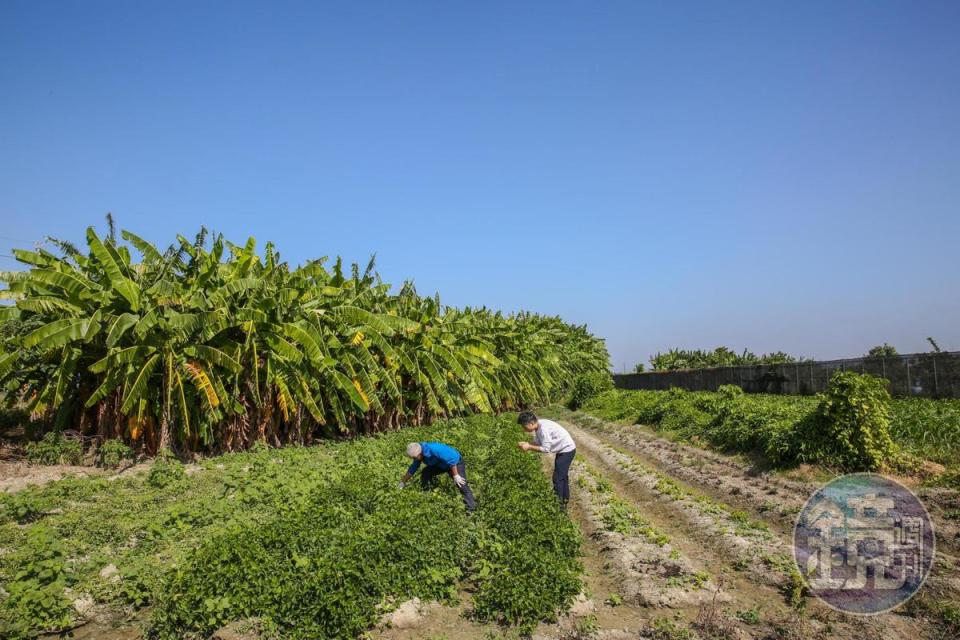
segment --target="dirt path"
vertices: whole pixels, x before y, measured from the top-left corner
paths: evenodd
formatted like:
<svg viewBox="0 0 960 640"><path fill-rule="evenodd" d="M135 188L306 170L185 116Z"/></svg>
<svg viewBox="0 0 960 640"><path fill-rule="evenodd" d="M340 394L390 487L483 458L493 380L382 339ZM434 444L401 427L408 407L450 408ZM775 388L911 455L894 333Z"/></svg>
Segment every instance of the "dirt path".
<svg viewBox="0 0 960 640"><path fill-rule="evenodd" d="M953 637L950 629L924 615L910 616L898 612L863 618L835 612L816 599L799 597L790 547L793 521L814 486L771 475L757 475L736 461L717 454L673 443L634 427L609 424L576 414L553 415L569 429L578 444L578 456L609 484L618 498L636 506L650 524L670 538L670 544L709 576L714 583L721 583L730 601L724 608L728 623L737 625L737 633L757 637L888 638L935 639ZM942 601L956 601L956 570L952 556L940 555L934 575L924 587ZM760 607L759 624L746 626L740 623L752 604ZM701 637L721 637L716 634L700 632Z"/></svg>
<svg viewBox="0 0 960 640"><path fill-rule="evenodd" d="M106 471L92 466L66 465L36 465L21 461L0 461L0 493L13 493L31 486L41 486L68 477L90 477L107 475Z"/></svg>
<svg viewBox="0 0 960 640"><path fill-rule="evenodd" d="M626 449L646 463L677 478L695 485L714 497L759 514L773 526L785 532L791 532L797 515L810 495L818 488L819 484L790 479L770 472L761 472L734 458L661 438L638 425L626 425L608 422L583 414L564 411L559 417L572 421L595 435ZM960 555L960 520L952 512L960 507L960 496L958 492L945 489L924 489L912 487L927 507L936 530L938 551L949 561ZM912 480L900 478L908 487Z"/></svg>

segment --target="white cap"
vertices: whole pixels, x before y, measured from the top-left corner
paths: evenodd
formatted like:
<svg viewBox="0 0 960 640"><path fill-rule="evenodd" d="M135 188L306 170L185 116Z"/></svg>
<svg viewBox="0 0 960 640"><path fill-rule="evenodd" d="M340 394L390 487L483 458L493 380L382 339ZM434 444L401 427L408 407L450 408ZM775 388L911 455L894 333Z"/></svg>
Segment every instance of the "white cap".
<svg viewBox="0 0 960 640"><path fill-rule="evenodd" d="M408 444L406 450L406 455L411 458L415 458L422 453L422 446L418 443L414 442Z"/></svg>

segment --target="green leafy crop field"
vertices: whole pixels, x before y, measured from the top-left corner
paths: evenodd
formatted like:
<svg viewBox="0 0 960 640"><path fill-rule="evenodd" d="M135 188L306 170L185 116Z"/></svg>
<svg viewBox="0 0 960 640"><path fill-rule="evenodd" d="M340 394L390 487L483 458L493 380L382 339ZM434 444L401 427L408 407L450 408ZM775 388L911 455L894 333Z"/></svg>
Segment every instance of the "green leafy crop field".
<svg viewBox="0 0 960 640"><path fill-rule="evenodd" d="M147 472L114 479L69 479L2 497L0 521L0 581L9 595L0 602L0 636L15 638L69 626L73 617L71 599L85 595L115 608L145 609L152 638L205 637L228 621L259 616L279 636L291 638L353 638L374 624L385 607L414 597L452 602L468 591L474 617L529 629L563 609L580 589L579 531L558 508L537 459L516 449L521 433L510 414L500 417L478 416L372 437L314 447L265 448L213 458L188 468L160 457ZM408 461L402 454L406 441L445 440L462 451L479 506L474 516L469 518L452 483L446 480L427 493L416 484L401 491L396 485Z"/></svg>
<svg viewBox="0 0 960 640"><path fill-rule="evenodd" d="M914 460L921 458L952 466L960 464L960 400L890 399L869 377L852 374L845 378L853 387L814 397L753 394L744 394L735 388L722 388L720 392L690 392L679 389L667 391L608 391L593 398L584 405L583 411L605 419L646 424L688 440L697 439L724 451L758 453L775 466L786 466L800 462L812 462L852 470L864 470L902 463L901 451ZM840 411L841 405L853 411L869 404L872 408L868 415L881 421L873 426L893 443L880 455L866 451L839 451L831 445L839 440L851 440L837 436L845 430L857 431L870 421ZM857 433L851 433L852 441L858 440ZM877 440L875 435L860 440ZM847 419L852 425L842 424Z"/></svg>

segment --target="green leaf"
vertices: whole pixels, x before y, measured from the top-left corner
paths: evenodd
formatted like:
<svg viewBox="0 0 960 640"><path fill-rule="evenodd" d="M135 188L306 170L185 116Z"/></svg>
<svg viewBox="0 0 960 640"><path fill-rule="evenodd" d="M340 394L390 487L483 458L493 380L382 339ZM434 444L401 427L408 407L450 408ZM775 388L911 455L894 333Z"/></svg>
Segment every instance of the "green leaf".
<svg viewBox="0 0 960 640"><path fill-rule="evenodd" d="M125 365L143 359L156 351L156 347L135 346L123 349L118 351L114 351L107 356L92 364L88 368L90 372L97 373L101 373L106 371L111 366Z"/></svg>
<svg viewBox="0 0 960 640"><path fill-rule="evenodd" d="M334 308L339 317L348 324L353 325L364 325L372 328L385 336L389 336L393 335L393 330L386 318L391 317L384 314L376 314L361 308L347 305Z"/></svg>
<svg viewBox="0 0 960 640"><path fill-rule="evenodd" d="M139 318L136 314L124 313L117 317L111 325L106 338L106 345L108 348L113 347L117 344L127 330L136 324Z"/></svg>
<svg viewBox="0 0 960 640"><path fill-rule="evenodd" d="M369 404L360 394L350 379L341 372L334 369L330 371L336 386L346 393L355 406L363 412L369 411Z"/></svg>
<svg viewBox="0 0 960 640"><path fill-rule="evenodd" d="M70 298L75 299L79 298L82 294L91 291L92 286L89 282L74 275L51 269L34 269L29 272L28 281L34 281L58 288L67 293Z"/></svg>
<svg viewBox="0 0 960 640"><path fill-rule="evenodd" d="M313 332L309 326L300 326L291 323L282 324L283 333L302 348L309 361L317 368L323 368L323 353L320 345L312 334Z"/></svg>
<svg viewBox="0 0 960 640"><path fill-rule="evenodd" d="M299 364L303 358L302 354L292 345L278 336L270 334L266 337L269 346L280 356L287 360L292 364Z"/></svg>
<svg viewBox="0 0 960 640"><path fill-rule="evenodd" d="M241 278L233 280L216 290L210 295L210 299L221 306L227 306L227 301L230 297L258 286L261 282L256 278L249 277L247 278Z"/></svg>
<svg viewBox="0 0 960 640"><path fill-rule="evenodd" d="M128 416L133 409L134 403L138 401L146 390L150 376L160 359L160 354L153 354L147 361L138 373L134 382L127 390L122 401L121 412Z"/></svg>
<svg viewBox="0 0 960 640"><path fill-rule="evenodd" d="M37 252L18 249L13 249L12 252L13 256L19 261L28 264L40 267L50 266L58 262L56 258L52 256L43 254Z"/></svg>
<svg viewBox="0 0 960 640"><path fill-rule="evenodd" d="M92 227L87 228L87 241L91 251L103 267L112 288L125 298L134 312L138 311L140 303L139 296L139 290L135 284L123 275L120 265L113 254L102 243Z"/></svg>
<svg viewBox="0 0 960 640"><path fill-rule="evenodd" d="M4 378L12 369L15 364L16 364L19 357L19 352L11 352L0 355L0 379Z"/></svg>
<svg viewBox="0 0 960 640"><path fill-rule="evenodd" d="M23 337L21 344L26 348L37 346L47 350L61 347L71 342L83 339L89 325L89 320L68 318L51 322Z"/></svg>
<svg viewBox="0 0 960 640"><path fill-rule="evenodd" d="M61 297L40 295L17 300L16 307L23 310L41 314L51 315L65 312L75 316L84 313L80 307Z"/></svg>
<svg viewBox="0 0 960 640"><path fill-rule="evenodd" d="M84 406L90 408L96 405L119 386L123 381L123 373L121 369L114 369L107 374L103 381L87 400Z"/></svg>
<svg viewBox="0 0 960 640"><path fill-rule="evenodd" d="M160 317L158 308L153 308L146 314L137 320L134 330L137 336L142 339L159 321Z"/></svg>
<svg viewBox="0 0 960 640"><path fill-rule="evenodd" d="M192 357L196 357L208 363L216 365L225 368L234 373L239 373L242 369L241 365L234 358L220 350L210 346L204 345L196 345L184 349L184 352Z"/></svg>
<svg viewBox="0 0 960 640"><path fill-rule="evenodd" d="M121 232L122 237L133 245L141 254L146 262L162 262L162 256L152 244L131 232L125 230Z"/></svg>

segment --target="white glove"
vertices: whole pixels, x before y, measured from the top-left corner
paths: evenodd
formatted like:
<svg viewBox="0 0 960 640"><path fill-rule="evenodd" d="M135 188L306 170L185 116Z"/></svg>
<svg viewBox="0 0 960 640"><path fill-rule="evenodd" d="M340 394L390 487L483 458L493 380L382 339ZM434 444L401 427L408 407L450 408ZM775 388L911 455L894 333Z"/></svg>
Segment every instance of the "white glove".
<svg viewBox="0 0 960 640"><path fill-rule="evenodd" d="M401 489L405 488L406 484L405 482L401 481L398 484L398 488Z"/></svg>
<svg viewBox="0 0 960 640"><path fill-rule="evenodd" d="M454 483L455 482L458 487L462 487L466 485L466 481L463 477L458 474L457 474L453 476Z"/></svg>

